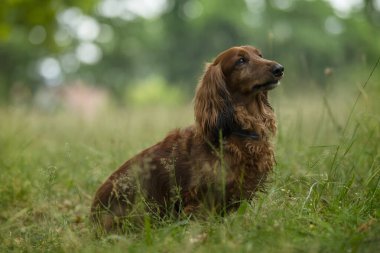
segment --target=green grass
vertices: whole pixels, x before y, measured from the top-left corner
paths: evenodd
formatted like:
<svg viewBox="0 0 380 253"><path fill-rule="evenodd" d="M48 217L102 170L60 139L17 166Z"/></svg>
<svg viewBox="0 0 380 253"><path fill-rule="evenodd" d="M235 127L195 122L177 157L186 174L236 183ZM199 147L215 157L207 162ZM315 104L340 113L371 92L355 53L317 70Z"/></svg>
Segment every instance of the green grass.
<svg viewBox="0 0 380 253"><path fill-rule="evenodd" d="M203 220L191 219L175 220L171 219L155 222L146 217L144 227L123 235L96 238L88 221L90 203L95 190L108 175L132 155L162 139L170 129L190 124L193 120L192 107L110 109L91 121L86 121L68 112L49 114L33 110L8 107L0 110L0 252L213 252L380 252L380 111L380 89L375 81L370 81L366 93L364 89L348 123L347 121L356 97L355 93L343 92L328 92L311 95L290 97L284 94L283 87L274 92L272 100L278 117L279 129L276 141L276 154L277 164L271 177L267 193L263 193L250 203L243 203L238 211L224 217L212 216Z"/></svg>

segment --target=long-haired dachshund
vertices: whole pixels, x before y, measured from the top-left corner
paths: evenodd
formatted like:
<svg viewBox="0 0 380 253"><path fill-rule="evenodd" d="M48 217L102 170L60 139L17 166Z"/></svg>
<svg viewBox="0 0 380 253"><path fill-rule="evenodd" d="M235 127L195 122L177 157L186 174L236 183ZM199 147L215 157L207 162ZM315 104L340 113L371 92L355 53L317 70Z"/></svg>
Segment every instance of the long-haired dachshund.
<svg viewBox="0 0 380 253"><path fill-rule="evenodd" d="M268 91L276 87L284 72L284 67L277 62L264 59L259 50L251 46L231 47L219 54L213 62L207 65L204 74L197 87L194 102L195 124L183 129L171 131L165 139L128 160L105 181L96 192L91 209L91 216L94 222L100 225L104 230L108 231L120 228L123 219L128 216L138 200L142 200L149 207L161 215L171 212L195 213L202 207L210 208L214 210L229 210L235 208L240 200L253 198L255 192L263 189L263 185L275 162L273 147L269 139L276 133L276 124L274 112L268 101Z"/></svg>

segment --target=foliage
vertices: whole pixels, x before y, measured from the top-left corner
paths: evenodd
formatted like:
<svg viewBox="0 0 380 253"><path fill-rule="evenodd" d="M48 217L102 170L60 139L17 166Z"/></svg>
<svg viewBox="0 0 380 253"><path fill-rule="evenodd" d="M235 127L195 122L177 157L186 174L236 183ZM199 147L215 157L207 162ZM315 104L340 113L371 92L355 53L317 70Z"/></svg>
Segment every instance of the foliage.
<svg viewBox="0 0 380 253"><path fill-rule="evenodd" d="M11 87L19 88L21 86L26 87L33 92L43 83L41 77L38 72L38 65L40 60L44 57L52 55L56 55L65 50L65 48L58 45L54 37L59 28L57 21L57 17L60 12L71 6L76 6L85 11L93 10L94 5L97 0L93 0L77 1L73 0L65 1L59 1L47 0L43 2L36 0L3 0L1 4L0 15L0 100L8 100L11 95Z"/></svg>
<svg viewBox="0 0 380 253"><path fill-rule="evenodd" d="M170 84L179 85L184 92L190 94L202 70L202 64L210 60L219 52L233 45L250 44L258 46L264 52L264 56L280 61L287 68L287 78L294 89L299 80L316 82L323 88L331 76L323 74L326 69L333 70L326 73L345 73L350 80L350 71L358 66L365 69L370 67L380 54L380 49L377 44L380 39L379 28L379 10L375 8L375 1L367 0L363 2L363 6L355 8L349 13L341 13L332 8L328 1L304 1L298 0L276 1L251 0L225 1L187 0L147 1L163 3L161 11L152 16L145 16L127 5L139 2L135 0L116 1L112 0L60 1L46 1L42 4L36 0L23 1L4 0L0 12L0 93L3 101L7 101L21 91L32 96L37 90L49 85L64 84L77 79L84 80L88 83L104 86L111 90L116 97L121 98L126 86L132 85L148 76L161 76ZM106 3L117 3L116 8L107 11Z"/></svg>

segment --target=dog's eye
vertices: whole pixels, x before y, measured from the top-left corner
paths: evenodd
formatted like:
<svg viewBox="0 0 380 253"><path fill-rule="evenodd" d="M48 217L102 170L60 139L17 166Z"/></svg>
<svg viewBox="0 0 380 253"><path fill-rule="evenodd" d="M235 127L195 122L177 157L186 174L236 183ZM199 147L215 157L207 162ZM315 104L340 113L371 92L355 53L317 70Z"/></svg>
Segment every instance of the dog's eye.
<svg viewBox="0 0 380 253"><path fill-rule="evenodd" d="M261 54L257 55L261 58L263 58L263 55Z"/></svg>
<svg viewBox="0 0 380 253"><path fill-rule="evenodd" d="M247 61L247 59L243 57L242 57L238 59L235 64L237 65L241 65L246 63Z"/></svg>

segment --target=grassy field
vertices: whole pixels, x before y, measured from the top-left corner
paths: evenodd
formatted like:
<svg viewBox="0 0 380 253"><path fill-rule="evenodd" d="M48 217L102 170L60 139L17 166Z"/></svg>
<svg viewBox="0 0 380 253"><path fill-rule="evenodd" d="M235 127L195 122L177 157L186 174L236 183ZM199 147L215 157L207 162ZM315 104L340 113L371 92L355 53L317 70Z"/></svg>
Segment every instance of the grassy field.
<svg viewBox="0 0 380 253"><path fill-rule="evenodd" d="M331 92L310 92L295 96L286 95L282 87L275 91L271 99L278 117L279 129L276 141L276 154L277 164L271 177L267 193L263 193L250 203L243 203L238 211L224 217L213 216L200 220L195 219L165 220L158 222L146 223L144 227L123 235L99 238L95 237L88 220L91 199L96 189L109 174L133 154L163 138L170 129L187 125L193 121L191 106L183 107L110 109L91 121L86 121L68 112L44 113L33 110L8 107L0 110L0 252L241 252L380 252L380 114L380 86L375 80L371 80L365 90L356 88L353 92L338 90ZM352 110L357 94L361 94L354 110Z"/></svg>

